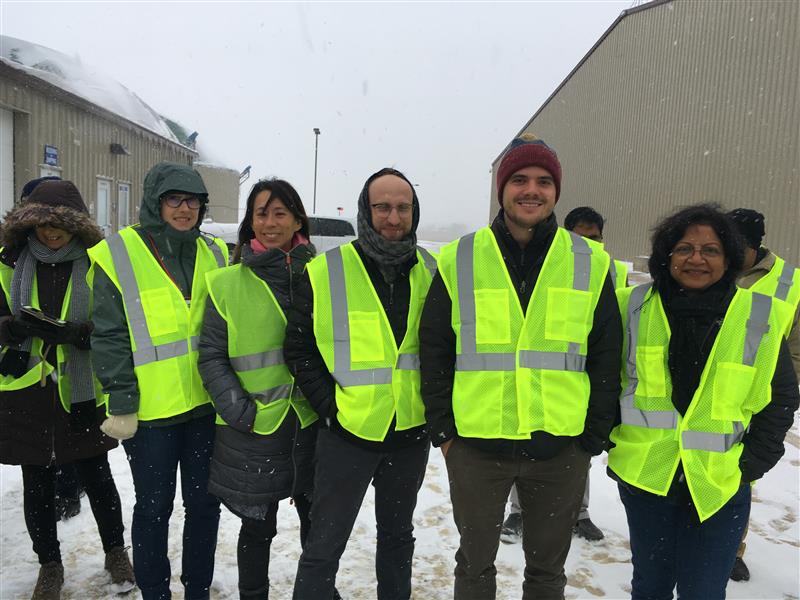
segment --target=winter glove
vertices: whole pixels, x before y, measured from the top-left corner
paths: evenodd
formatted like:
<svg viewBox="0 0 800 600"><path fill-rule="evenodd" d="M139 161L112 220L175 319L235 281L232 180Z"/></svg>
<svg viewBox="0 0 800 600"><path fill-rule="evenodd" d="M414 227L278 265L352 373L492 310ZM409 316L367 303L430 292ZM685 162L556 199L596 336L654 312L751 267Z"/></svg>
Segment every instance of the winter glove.
<svg viewBox="0 0 800 600"><path fill-rule="evenodd" d="M43 337L44 340L53 344L70 344L82 349L89 349L90 345L89 339L94 324L90 321L69 321L62 327L53 327L48 337Z"/></svg>
<svg viewBox="0 0 800 600"><path fill-rule="evenodd" d="M121 441L132 438L136 433L138 426L138 420L137 413L132 413L121 415L112 415L105 419L100 426L101 431L110 437Z"/></svg>
<svg viewBox="0 0 800 600"><path fill-rule="evenodd" d="M8 322L7 326L12 338L17 341L21 341L29 337L37 337L46 341L46 336L50 335L55 326L49 325L43 322L37 322L11 317Z"/></svg>
<svg viewBox="0 0 800 600"><path fill-rule="evenodd" d="M70 428L75 433L86 433L96 426L96 405L93 399L88 401L70 405Z"/></svg>
<svg viewBox="0 0 800 600"><path fill-rule="evenodd" d="M15 378L20 378L28 371L27 367L30 356L30 352L17 350L8 348L0 361L0 375L7 376L11 376Z"/></svg>

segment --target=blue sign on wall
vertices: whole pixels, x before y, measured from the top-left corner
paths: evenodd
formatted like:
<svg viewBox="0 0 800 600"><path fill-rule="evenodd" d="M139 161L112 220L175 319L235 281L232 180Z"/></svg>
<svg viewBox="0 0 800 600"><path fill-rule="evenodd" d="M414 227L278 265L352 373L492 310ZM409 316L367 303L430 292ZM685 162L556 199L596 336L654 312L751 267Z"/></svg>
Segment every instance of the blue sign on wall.
<svg viewBox="0 0 800 600"><path fill-rule="evenodd" d="M44 145L44 164L54 166L58 166L58 150L56 146Z"/></svg>

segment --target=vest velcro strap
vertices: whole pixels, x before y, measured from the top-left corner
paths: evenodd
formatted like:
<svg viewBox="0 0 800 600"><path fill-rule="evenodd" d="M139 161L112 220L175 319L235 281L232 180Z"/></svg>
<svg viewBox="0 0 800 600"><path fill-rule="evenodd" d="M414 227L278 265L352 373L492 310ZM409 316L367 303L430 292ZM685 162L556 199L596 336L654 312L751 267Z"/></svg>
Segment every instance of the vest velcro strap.
<svg viewBox="0 0 800 600"><path fill-rule="evenodd" d="M420 366L420 359L418 354L412 354L405 353L399 354L396 365L396 369L401 370L419 370Z"/></svg>
<svg viewBox="0 0 800 600"><path fill-rule="evenodd" d="M273 349L273 350L229 358L232 366L235 371L240 372L250 371L284 364L283 352L283 348Z"/></svg>
<svg viewBox="0 0 800 600"><path fill-rule="evenodd" d="M516 355L513 353L481 353L479 354L461 354L456 356L456 370L463 371L515 371L516 367Z"/></svg>
<svg viewBox="0 0 800 600"><path fill-rule="evenodd" d="M579 354L571 353L549 352L522 350L520 353L520 367L535 369L580 372L585 371L586 357Z"/></svg>
<svg viewBox="0 0 800 600"><path fill-rule="evenodd" d="M733 422L733 432L724 434L720 433L689 431L682 432L682 441L683 449L688 450L703 450L713 452L723 453L729 450L743 439L745 432L744 426L739 422Z"/></svg>
<svg viewBox="0 0 800 600"><path fill-rule="evenodd" d="M337 384L341 387L350 387L368 385L392 384L392 368L378 368L376 369L353 370L347 371L335 371L332 375Z"/></svg>
<svg viewBox="0 0 800 600"><path fill-rule="evenodd" d="M133 352L133 359L134 367L139 367L150 363L174 358L185 355L190 351L186 340L177 340L179 341L158 345ZM197 351L198 340L197 336L190 337L191 351Z"/></svg>
<svg viewBox="0 0 800 600"><path fill-rule="evenodd" d="M279 400L288 398L292 391L293 384L289 383L288 384L284 384L255 393L251 394L252 397L263 404L267 404Z"/></svg>

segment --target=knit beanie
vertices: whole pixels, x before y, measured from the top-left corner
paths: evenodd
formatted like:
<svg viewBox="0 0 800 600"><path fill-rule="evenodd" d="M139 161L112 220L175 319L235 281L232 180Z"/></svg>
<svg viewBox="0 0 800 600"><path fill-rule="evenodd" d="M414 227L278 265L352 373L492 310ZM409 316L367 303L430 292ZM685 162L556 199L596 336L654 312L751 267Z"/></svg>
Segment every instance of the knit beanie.
<svg viewBox="0 0 800 600"><path fill-rule="evenodd" d="M80 193L72 181L62 180L41 181L34 189L27 200L27 204L37 204L54 207L63 206L88 215L89 213Z"/></svg>
<svg viewBox="0 0 800 600"><path fill-rule="evenodd" d="M729 212L727 216L733 221L740 234L744 237L748 247L758 250L760 248L765 232L765 218L763 214L755 210L744 208L738 208Z"/></svg>
<svg viewBox="0 0 800 600"><path fill-rule="evenodd" d="M555 151L542 140L531 134L524 133L510 143L499 165L496 178L498 201L502 204L502 192L506 183L514 173L525 167L535 166L545 169L553 177L556 190L556 202L560 195L562 172L560 163Z"/></svg>

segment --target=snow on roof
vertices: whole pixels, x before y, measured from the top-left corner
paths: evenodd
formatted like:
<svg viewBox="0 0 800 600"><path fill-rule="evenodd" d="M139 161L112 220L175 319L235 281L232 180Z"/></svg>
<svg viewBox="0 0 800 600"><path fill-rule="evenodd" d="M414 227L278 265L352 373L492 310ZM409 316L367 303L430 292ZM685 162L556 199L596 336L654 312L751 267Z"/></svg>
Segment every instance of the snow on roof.
<svg viewBox="0 0 800 600"><path fill-rule="evenodd" d="M58 51L20 39L2 35L0 39L0 61L9 66L45 81L139 125L171 141L180 143L162 118L148 105L134 93L112 78L81 62L79 58L72 58Z"/></svg>

